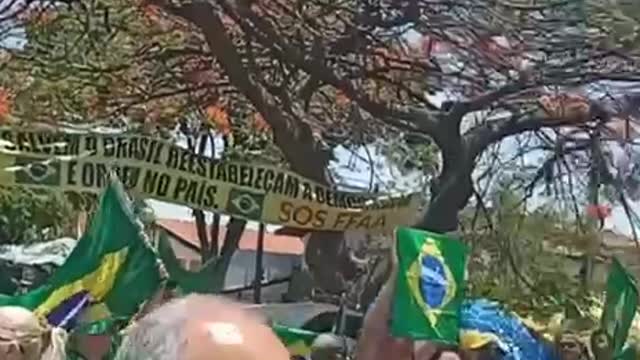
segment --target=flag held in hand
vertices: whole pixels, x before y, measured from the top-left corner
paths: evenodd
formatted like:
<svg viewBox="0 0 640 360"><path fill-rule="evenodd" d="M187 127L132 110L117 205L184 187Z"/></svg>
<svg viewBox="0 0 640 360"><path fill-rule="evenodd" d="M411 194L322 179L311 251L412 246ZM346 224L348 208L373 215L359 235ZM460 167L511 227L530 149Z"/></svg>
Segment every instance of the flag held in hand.
<svg viewBox="0 0 640 360"><path fill-rule="evenodd" d="M396 233L396 245L398 265L397 279L392 310L391 332L393 336L422 340L427 340L453 344L458 344L460 328L460 311L464 297L465 273L468 249L465 244L448 236L409 228L397 228Z"/></svg>

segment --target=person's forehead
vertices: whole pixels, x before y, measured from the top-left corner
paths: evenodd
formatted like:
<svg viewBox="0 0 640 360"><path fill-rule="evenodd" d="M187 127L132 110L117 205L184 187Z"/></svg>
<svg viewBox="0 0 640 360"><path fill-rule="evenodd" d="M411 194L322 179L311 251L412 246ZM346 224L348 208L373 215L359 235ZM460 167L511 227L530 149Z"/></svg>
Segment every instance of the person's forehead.
<svg viewBox="0 0 640 360"><path fill-rule="evenodd" d="M282 344L267 326L253 321L249 318L223 319L201 319L189 321L186 331L188 352L194 355L193 359L199 359L203 356L214 352L220 355L220 359L238 360L249 359L259 359L253 354L270 354L269 359L288 359L288 353Z"/></svg>

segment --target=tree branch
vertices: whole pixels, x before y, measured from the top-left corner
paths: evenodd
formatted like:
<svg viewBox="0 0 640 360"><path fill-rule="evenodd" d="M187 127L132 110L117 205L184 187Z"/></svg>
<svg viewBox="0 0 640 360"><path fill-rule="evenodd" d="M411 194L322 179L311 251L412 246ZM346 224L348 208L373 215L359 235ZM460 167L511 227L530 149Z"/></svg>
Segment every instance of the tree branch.
<svg viewBox="0 0 640 360"><path fill-rule="evenodd" d="M219 16L214 13L213 5L203 2L193 2L184 6L176 7L167 4L163 4L165 8L173 14L179 16L198 27L203 33L212 55L217 59L233 84L244 94L272 128L275 142L282 151L289 163L310 178L321 183L328 183L324 172L330 159L330 152L321 147L315 139L309 126L304 123L284 114L277 106L268 100L269 96L266 91L253 81L234 45L227 35L223 24Z"/></svg>
<svg viewBox="0 0 640 360"><path fill-rule="evenodd" d="M434 112L407 107L393 106L376 102L362 92L358 91L348 80L342 79L338 76L326 65L310 54L305 54L284 42L271 25L262 19L249 8L240 8L239 15L235 19L244 30L251 35L264 46L271 49L279 60L292 64L301 69L313 77L340 90L349 98L375 117L399 127L424 133L432 137L437 144L446 143L446 140L439 130L437 119ZM256 29L251 28L244 19L249 19ZM400 120L407 121L404 125Z"/></svg>

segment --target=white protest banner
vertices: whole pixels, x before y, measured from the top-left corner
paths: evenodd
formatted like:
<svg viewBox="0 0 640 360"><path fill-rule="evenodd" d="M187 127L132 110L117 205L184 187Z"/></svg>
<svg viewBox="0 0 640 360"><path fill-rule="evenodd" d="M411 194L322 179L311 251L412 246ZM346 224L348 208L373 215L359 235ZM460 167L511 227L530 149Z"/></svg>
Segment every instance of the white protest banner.
<svg viewBox="0 0 640 360"><path fill-rule="evenodd" d="M415 194L388 196L335 191L290 171L271 166L223 161L200 155L164 140L135 135L75 134L0 129L0 184L5 185L55 189L65 191L99 193L107 183L110 170L116 172L128 190L150 198L221 213L250 220L304 229L337 231L360 230L371 233L384 233L392 231L396 226L407 224L417 211L419 195Z"/></svg>

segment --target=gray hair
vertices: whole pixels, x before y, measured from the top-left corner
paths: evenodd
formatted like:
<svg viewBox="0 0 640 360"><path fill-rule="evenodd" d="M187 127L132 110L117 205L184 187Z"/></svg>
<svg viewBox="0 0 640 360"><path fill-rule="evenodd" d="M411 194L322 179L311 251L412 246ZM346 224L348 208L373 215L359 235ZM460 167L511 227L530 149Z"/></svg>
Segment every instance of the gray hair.
<svg viewBox="0 0 640 360"><path fill-rule="evenodd" d="M184 329L188 319L187 302L183 299L178 299L170 302L153 311L145 316L126 331L126 335L117 353L115 360L173 360L180 359L185 350L187 344L187 340Z"/></svg>

